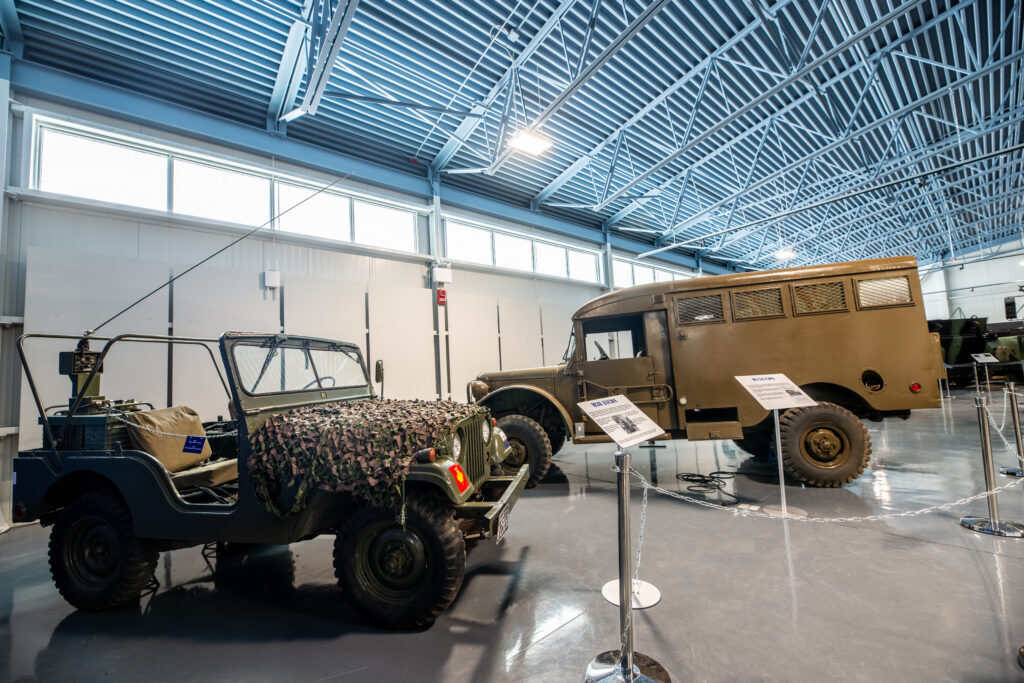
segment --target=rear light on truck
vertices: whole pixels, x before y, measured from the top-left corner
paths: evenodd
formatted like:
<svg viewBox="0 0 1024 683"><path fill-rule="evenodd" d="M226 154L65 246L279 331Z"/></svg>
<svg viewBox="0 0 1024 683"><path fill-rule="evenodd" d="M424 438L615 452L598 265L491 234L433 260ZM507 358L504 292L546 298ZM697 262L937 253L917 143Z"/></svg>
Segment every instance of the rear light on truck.
<svg viewBox="0 0 1024 683"><path fill-rule="evenodd" d="M23 521L27 510L24 504L20 503L16 503L12 509L12 517L14 522L19 522Z"/></svg>
<svg viewBox="0 0 1024 683"><path fill-rule="evenodd" d="M916 382L910 385L910 389L912 393L918 393L922 390L921 384L920 384Z"/></svg>

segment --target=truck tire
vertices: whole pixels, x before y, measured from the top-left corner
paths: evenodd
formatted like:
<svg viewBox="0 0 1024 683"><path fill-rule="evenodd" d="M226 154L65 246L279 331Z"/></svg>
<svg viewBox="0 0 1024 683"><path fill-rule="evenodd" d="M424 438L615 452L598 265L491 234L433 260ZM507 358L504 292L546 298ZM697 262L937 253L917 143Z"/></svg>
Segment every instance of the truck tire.
<svg viewBox="0 0 1024 683"><path fill-rule="evenodd" d="M136 600L154 575L158 560L158 552L148 549L142 540L135 536L129 510L119 497L109 491L92 491L75 499L61 511L51 532L49 544L49 563L52 576L59 593L77 609L91 611L106 610Z"/></svg>
<svg viewBox="0 0 1024 683"><path fill-rule="evenodd" d="M839 487L853 481L862 473L870 460L871 446L870 437L864 425L853 413L836 404L821 402L817 406L788 409L780 418L780 429L783 465L786 473L799 481L815 487Z"/></svg>
<svg viewBox="0 0 1024 683"><path fill-rule="evenodd" d="M560 428L556 428L546 432L550 443L552 455L553 456L558 453L565 443L566 439L565 429Z"/></svg>
<svg viewBox="0 0 1024 683"><path fill-rule="evenodd" d="M529 464L530 471L526 486L531 489L547 474L553 456L551 443L544 429L535 420L520 414L512 414L499 419L498 425L506 434L512 451L502 465L507 474L515 474L523 464Z"/></svg>
<svg viewBox="0 0 1024 683"><path fill-rule="evenodd" d="M337 579L354 604L376 624L385 628L408 629L427 626L454 601L463 582L466 559L465 541L449 508L441 500L422 495L410 494L406 500L406 523L404 531L394 511L362 504L345 522L336 538L334 548L334 568Z"/></svg>

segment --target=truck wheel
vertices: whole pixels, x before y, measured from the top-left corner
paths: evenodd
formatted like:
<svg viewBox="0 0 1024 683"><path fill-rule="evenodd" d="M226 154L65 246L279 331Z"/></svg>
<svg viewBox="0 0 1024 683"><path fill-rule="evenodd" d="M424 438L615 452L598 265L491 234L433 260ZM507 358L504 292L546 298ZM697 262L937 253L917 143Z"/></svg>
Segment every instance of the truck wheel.
<svg viewBox="0 0 1024 683"><path fill-rule="evenodd" d="M870 459L871 447L870 437L863 423L847 409L831 403L823 402L816 406L789 409L780 418L780 431L784 469L792 477L811 486L822 487L838 487L853 481L862 473Z"/></svg>
<svg viewBox="0 0 1024 683"><path fill-rule="evenodd" d="M406 523L404 531L393 510L363 505L345 522L334 543L334 569L340 585L347 591L353 603L375 623L385 628L417 628L428 625L453 601L463 582L466 558L465 542L449 509L442 501L411 494L406 498Z"/></svg>
<svg viewBox="0 0 1024 683"><path fill-rule="evenodd" d="M49 546L49 563L52 576L59 593L72 605L81 610L95 611L109 609L137 599L154 574L158 560L158 553L147 548L142 540L135 536L128 507L116 496L106 491L92 491L74 500L62 510L51 532Z"/></svg>
<svg viewBox="0 0 1024 683"><path fill-rule="evenodd" d="M526 487L531 489L545 476L550 466L553 454L551 442L542 427L531 418L518 414L511 414L500 419L497 424L506 434L512 451L502 464L507 474L516 474L522 465L529 464L530 472Z"/></svg>
<svg viewBox="0 0 1024 683"><path fill-rule="evenodd" d="M557 428L550 431L546 431L551 447L552 456L558 453L563 446L566 440L566 435L564 429Z"/></svg>

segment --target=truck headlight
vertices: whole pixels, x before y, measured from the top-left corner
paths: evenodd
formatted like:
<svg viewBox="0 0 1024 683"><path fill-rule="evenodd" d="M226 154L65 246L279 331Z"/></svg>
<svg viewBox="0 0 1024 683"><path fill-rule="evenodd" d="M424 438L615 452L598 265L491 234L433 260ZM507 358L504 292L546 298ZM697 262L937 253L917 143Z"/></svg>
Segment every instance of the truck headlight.
<svg viewBox="0 0 1024 683"><path fill-rule="evenodd" d="M452 453L455 459L457 459L460 457L462 444L460 436L457 432L453 436L452 449Z"/></svg>
<svg viewBox="0 0 1024 683"><path fill-rule="evenodd" d="M491 432L491 424L490 420L485 419L481 425L481 432L483 441L486 445L489 440Z"/></svg>
<svg viewBox="0 0 1024 683"><path fill-rule="evenodd" d="M470 383L470 391L474 400L480 400L489 393L489 388L486 383L478 380L475 380Z"/></svg>

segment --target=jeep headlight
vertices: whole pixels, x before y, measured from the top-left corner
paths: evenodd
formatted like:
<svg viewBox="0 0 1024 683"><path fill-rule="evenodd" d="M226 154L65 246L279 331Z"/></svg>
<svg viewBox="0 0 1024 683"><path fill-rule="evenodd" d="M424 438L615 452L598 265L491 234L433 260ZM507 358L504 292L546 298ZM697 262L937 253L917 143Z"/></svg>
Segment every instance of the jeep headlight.
<svg viewBox="0 0 1024 683"><path fill-rule="evenodd" d="M481 429L481 434L484 442L486 445L489 441L491 433L491 427L490 420L486 419L482 422Z"/></svg>
<svg viewBox="0 0 1024 683"><path fill-rule="evenodd" d="M452 448L452 453L454 458L457 459L460 457L462 444L460 436L457 432L453 435Z"/></svg>

